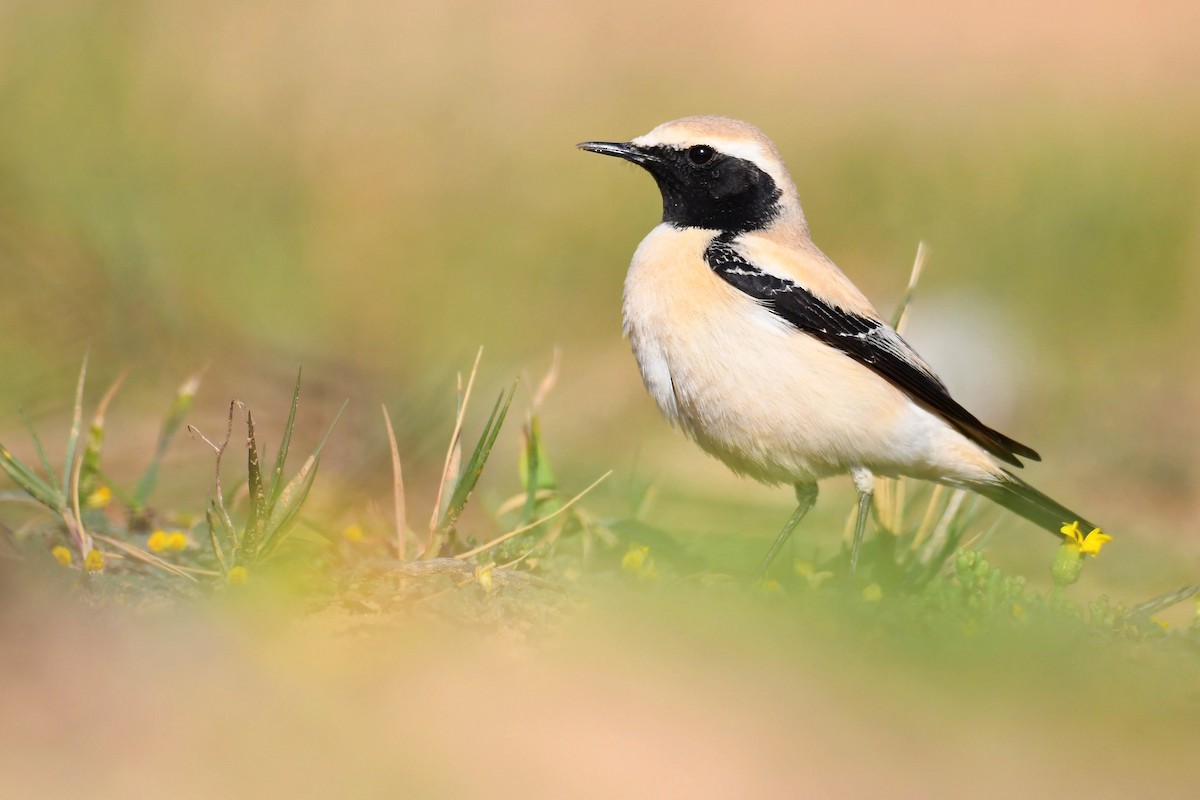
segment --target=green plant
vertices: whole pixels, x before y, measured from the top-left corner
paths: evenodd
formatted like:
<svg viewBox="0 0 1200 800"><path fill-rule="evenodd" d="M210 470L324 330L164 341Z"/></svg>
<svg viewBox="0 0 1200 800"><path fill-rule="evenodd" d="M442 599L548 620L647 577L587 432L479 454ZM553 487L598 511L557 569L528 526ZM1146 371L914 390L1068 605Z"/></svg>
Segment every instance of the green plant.
<svg viewBox="0 0 1200 800"><path fill-rule="evenodd" d="M284 426L278 452L265 480L252 412L238 400L231 400L225 437L219 445L189 425L189 430L204 440L216 453L214 490L207 503L205 517L212 549L222 573L231 578L244 577L249 568L274 554L289 535L308 496L316 476L321 452L345 409L343 405L313 451L290 480L284 481L284 472L294 430L300 395L301 377L298 373L288 416ZM235 415L240 408L245 410L247 433L247 510L242 524L236 524L229 510L229 499L222 486L221 462L232 436Z"/></svg>

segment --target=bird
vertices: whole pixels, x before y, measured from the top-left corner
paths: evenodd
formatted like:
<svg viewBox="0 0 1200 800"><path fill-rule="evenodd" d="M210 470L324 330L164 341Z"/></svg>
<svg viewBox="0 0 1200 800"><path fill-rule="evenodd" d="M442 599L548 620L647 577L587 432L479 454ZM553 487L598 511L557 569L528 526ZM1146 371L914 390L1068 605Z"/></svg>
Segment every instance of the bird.
<svg viewBox="0 0 1200 800"><path fill-rule="evenodd" d="M985 425L955 399L930 366L876 310L862 292L813 242L795 185L775 145L754 125L727 117L707 115L669 121L628 142L586 141L578 149L629 161L651 174L662 197L662 220L636 247L624 284L623 325L646 388L667 420L735 472L770 485L791 484L798 504L758 568L760 578L817 499L819 480L849 473L859 497L849 567L855 571L877 476L910 477L971 490L1062 537L1066 524L1095 525L1022 480L1012 470L1041 456L1033 449Z"/></svg>

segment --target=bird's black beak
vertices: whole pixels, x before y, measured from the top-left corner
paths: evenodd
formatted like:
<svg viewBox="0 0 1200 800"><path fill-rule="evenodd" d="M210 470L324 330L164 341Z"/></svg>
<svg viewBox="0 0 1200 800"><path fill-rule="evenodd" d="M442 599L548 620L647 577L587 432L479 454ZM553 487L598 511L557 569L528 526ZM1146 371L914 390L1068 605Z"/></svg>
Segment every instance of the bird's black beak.
<svg viewBox="0 0 1200 800"><path fill-rule="evenodd" d="M577 145L579 149L599 154L618 157L640 165L661 162L660 158L648 150L628 142L624 143L608 142L584 142Z"/></svg>

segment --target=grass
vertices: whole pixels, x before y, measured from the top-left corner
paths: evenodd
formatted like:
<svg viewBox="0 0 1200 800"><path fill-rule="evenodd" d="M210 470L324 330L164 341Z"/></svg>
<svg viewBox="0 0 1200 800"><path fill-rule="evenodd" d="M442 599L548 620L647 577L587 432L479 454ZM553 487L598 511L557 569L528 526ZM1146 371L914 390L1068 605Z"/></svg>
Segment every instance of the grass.
<svg viewBox="0 0 1200 800"><path fill-rule="evenodd" d="M164 452L184 422L200 376L187 379L169 407L151 461L133 491L117 487L106 474L101 460L105 415L119 387L120 380L99 401L85 448L81 444L87 364L80 372L63 466L55 471L33 427L29 429L45 475L1 447L0 464L18 488L3 499L41 504L49 517L5 532L16 558L35 570L51 565L50 552L66 546L78 554L62 567L90 591L104 592L104 586L145 587L147 575L160 570L176 582L166 596L178 595L198 580L210 590L281 571L307 586L325 585L318 602L337 606L370 595L373 607L401 609L471 585L486 595L516 583L567 592L571 583L595 577L664 585L719 584L766 596L794 595L827 611L838 608L873 625L885 618L911 628L961 632L984 626L1020 628L1029 617L1121 641L1153 645L1194 639L1200 623L1169 632L1150 615L1193 597L1200 583L1124 607L1103 597L1071 600L1066 592L1099 549L1067 538L1052 561L1054 585L1048 592L1031 590L1024 579L990 566L980 548L1002 524L973 494L901 481L881 481L874 509L875 535L868 541L858 573L848 571L847 528L832 551L818 549L776 565L763 584L747 586L745 576L640 518L644 503L632 502L630 516L605 516L587 508L586 498L611 472L571 496L563 493L550 467L549 446L540 433L539 412L557 381L555 365L534 394L524 425L516 491L487 512L496 534L460 526L511 409L516 386L500 392L472 445L464 450L463 439L482 350L464 381L459 376L452 430L426 529L409 529L401 455L390 416L384 407L384 426L391 449L394 530L389 534L355 525L342 531L307 507L323 451L341 415L340 410L293 476L286 473L302 395L298 376L272 465L263 464L254 413L238 399L229 404L224 436L218 441L188 426L215 454L214 482L203 509L163 511L149 504ZM164 520L192 520L183 532L188 545L168 558L155 554L165 540L157 525ZM244 419L245 474L232 480L223 475L223 462ZM915 286L922 261L920 254L912 275ZM293 529L305 533L291 547Z"/></svg>
<svg viewBox="0 0 1200 800"><path fill-rule="evenodd" d="M1150 591L1131 601L1115 601L1087 580L1093 561L1136 542L1121 536L1102 553L1081 536L1047 548L1038 575L993 566L987 548L1014 521L968 493L899 480L880 480L869 537L856 572L848 570L850 524L801 533L764 579L751 584L749 570L766 542L730 536L692 541L651 515L655 487L630 485L616 511L592 503L611 470L573 487L554 471L555 444L543 434L542 415L554 404L559 358L528 396L514 471L497 467L496 445L512 411L519 383L501 389L482 415L473 405L483 351L479 351L443 414L451 430L438 471L404 470L405 453L386 405L376 435L389 443L391 522L381 499L335 475L345 497L323 501L317 474L346 402L292 472L288 466L303 413L300 375L284 408L258 413L236 398L228 403L223 436L209 436L187 422L203 373L186 378L170 401L142 475L126 487L105 464L113 445L106 421L119 403L123 374L99 398L87 429L87 359L77 379L62 463L55 467L37 431L28 424L36 466L0 446L0 464L16 489L1 496L5 539L3 569L18 587L18 606L41 605L45 619L90 625L87 607L162 658L188 630L226 630L254 642L247 658L284 658L285 670L328 671L346 678L418 657L436 665L435 672L398 689L418 702L417 730L436 729L437 704L425 707L429 692L462 696L463 689L443 678L463 656L496 673L514 651L538 663L546 683L513 681L494 689L554 703L590 726L604 716L579 699L545 694L559 680L580 680L583 698L596 677L578 676L579 659L616 662L603 673L621 675L605 705L620 708L640 669L679 671L694 651L746 679L776 682L781 708L807 702L779 682L782 673L800 672L804 685L838 697L813 722L860 738L896 704L917 703L930 725L982 724L984 747L996 750L1013 724L1010 708L1024 708L1044 734L1012 755L1024 768L1042 763L1044 748L1103 732L1130 749L1162 747L1172 731L1197 719L1192 680L1200 654L1200 584ZM154 493L170 450L184 428L214 456L206 500L192 507L161 507ZM359 751L381 736L367 707L320 680L304 679L301 691L342 707L316 713L321 725L340 725ZM218 680L230 703L260 705L240 676L250 665L222 647L212 664L179 667L172 686ZM18 633L0 619L0 634L35 649L64 648L74 660L94 657L83 643ZM623 786L625 794L662 794L656 771L643 764ZM274 459L266 463L261 420L283 411ZM469 711L463 725L505 726L522 717L512 708L498 719L489 711ZM922 246L894 321L902 327L925 260ZM700 691L708 672L677 681L647 680L661 692ZM1167 792L1188 782L1187 770L1166 769L1154 778ZM417 765L395 780L406 787L439 784ZM213 786L202 761L184 768L190 786ZM392 772L374 755L364 761L367 785ZM186 729L196 724L201 709L172 702ZM300 749L295 731L271 725L265 734ZM428 523L409 527L420 515L411 495L430 497ZM988 786L1020 788L1028 774L1019 770ZM280 626L305 631L299 638L270 646ZM933 779L910 767L906 778L922 789ZM589 763L584 742L563 758ZM742 724L769 725L773 717L754 712ZM247 749L232 761L239 769L258 758ZM734 702L734 685L720 685L720 703ZM331 767L297 767L323 781ZM1162 615L1175 607L1186 611L1171 625ZM126 705L137 689L113 689ZM273 771L263 787L287 781ZM789 772L769 772L769 787ZM351 663L339 652L353 640ZM636 712L644 725L658 712ZM244 447L245 469L233 466ZM509 653L497 662L495 642Z"/></svg>
<svg viewBox="0 0 1200 800"><path fill-rule="evenodd" d="M205 758L157 758L142 778L208 792L250 769L235 785L267 792L301 779L315 787L346 779L339 765L356 764L352 783L376 792L382 783L441 794L474 795L480 786L444 775L410 753L421 747L446 760L451 740L488 750L476 733L518 725L535 742L573 742L557 762L595 771L592 755L615 708L638 726L668 725L667 733L715 764L731 763L772 792L798 777L789 765L760 765L722 736L720 750L703 738L714 712L737 722L732 732L770 743L780 715L800 714L805 722L788 734L841 765L841 786L874 785L886 769L911 790L953 792L941 770L901 762L899 752L921 753L923 734L904 739L903 726L967 726L984 751L960 756L977 771L950 770L980 791L1061 793L1130 775L1170 793L1189 783L1191 770L1171 765L1172 732L1196 721L1193 678L1200 653L1200 606L1189 624L1167 625L1156 615L1169 606L1192 601L1196 585L1129 607L1098 593L1086 579L1092 558L1066 542L1043 565L1055 577L1049 588L991 565L983 548L999 522L966 495L899 482L884 484L858 574L847 574L846 536L807 533L764 582L751 585L726 557L649 523L644 498L630 498L631 515L608 515L591 506L592 492L607 474L577 492L560 485L550 465L554 445L540 435L539 413L553 401L554 369L531 396L516 471L497 467L495 444L513 405L514 388L504 389L483 416L471 404L479 357L446 410L452 429L427 525L411 529L410 478L386 408L380 432L391 441L393 524L339 526L314 505L320 456L336 435L331 424L292 476L287 473L303 396L297 377L273 464L263 464L259 415L233 400L219 443L192 429L218 461L208 503L192 509L157 509L146 491L109 490L103 464L104 416L116 390L103 395L87 448L81 447L86 387L81 373L66 458L59 470L43 457L42 474L5 450L3 464L18 489L3 498L40 504L45 512L3 529L8 549L0 566L18 589L0 632L46 659L54 650L91 663L84 680L112 696L120 724L150 724L159 718L138 696L165 697L180 738L166 746L205 750L193 731L211 710L182 699L191 691L220 691L222 771ZM627 796L662 795L661 768L694 769L699 764L648 742L656 760L619 763L610 779ZM156 473L196 386L193 378L175 395L146 475ZM554 782L555 767L488 779L536 795ZM397 737L367 698L398 691L406 732ZM811 737L817 732L859 742L874 768L860 775L851 756ZM466 515L485 476L508 491L481 515ZM169 672L145 675L118 655L126 645L149 654ZM255 742L265 735L293 754L256 769ZM311 705L305 721L281 707L280 681ZM51 672L39 686L80 708L95 702L66 690ZM315 755L305 738L334 733L336 761ZM103 553L102 564L51 556L56 546ZM107 749L101 764L85 751L82 762L99 775L128 755ZM165 548L162 530L171 520L183 524L183 546ZM19 634L12 615L37 609L38 628ZM273 721L248 724L233 707L262 708ZM1020 765L990 778L984 765L997 756ZM378 742L403 741L399 772ZM1080 778L1051 769L1062 758L1082 761ZM484 671L488 691L462 672L464 658ZM175 653L193 635L201 642L190 664ZM437 720L449 712L461 720L450 740ZM535 666L536 678L511 672L513 656ZM246 467L230 479L230 457L245 447ZM736 544L748 564L760 554L758 541ZM85 467L101 483L87 495L80 488ZM1036 728L1018 747L1009 740L1023 725ZM17 785L35 786L27 772L16 769ZM109 644L97 644L88 632L98 625ZM872 726L886 720L898 730L883 735ZM549 702L556 716L528 712ZM244 645L216 644L233 633ZM697 717L690 728L669 720Z"/></svg>

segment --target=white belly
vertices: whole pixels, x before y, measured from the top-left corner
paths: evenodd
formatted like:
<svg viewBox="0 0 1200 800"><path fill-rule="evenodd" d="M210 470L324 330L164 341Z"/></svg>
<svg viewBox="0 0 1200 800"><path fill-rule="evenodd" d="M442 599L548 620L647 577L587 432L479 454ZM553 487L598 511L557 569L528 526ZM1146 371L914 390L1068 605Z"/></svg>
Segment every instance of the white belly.
<svg viewBox="0 0 1200 800"><path fill-rule="evenodd" d="M646 386L665 415L734 470L770 483L810 481L862 466L880 474L904 474L945 479L944 450L978 449L871 370L794 328L722 280L705 265L701 254L714 234L709 231L658 226L639 246L626 280L624 305L625 327Z"/></svg>

